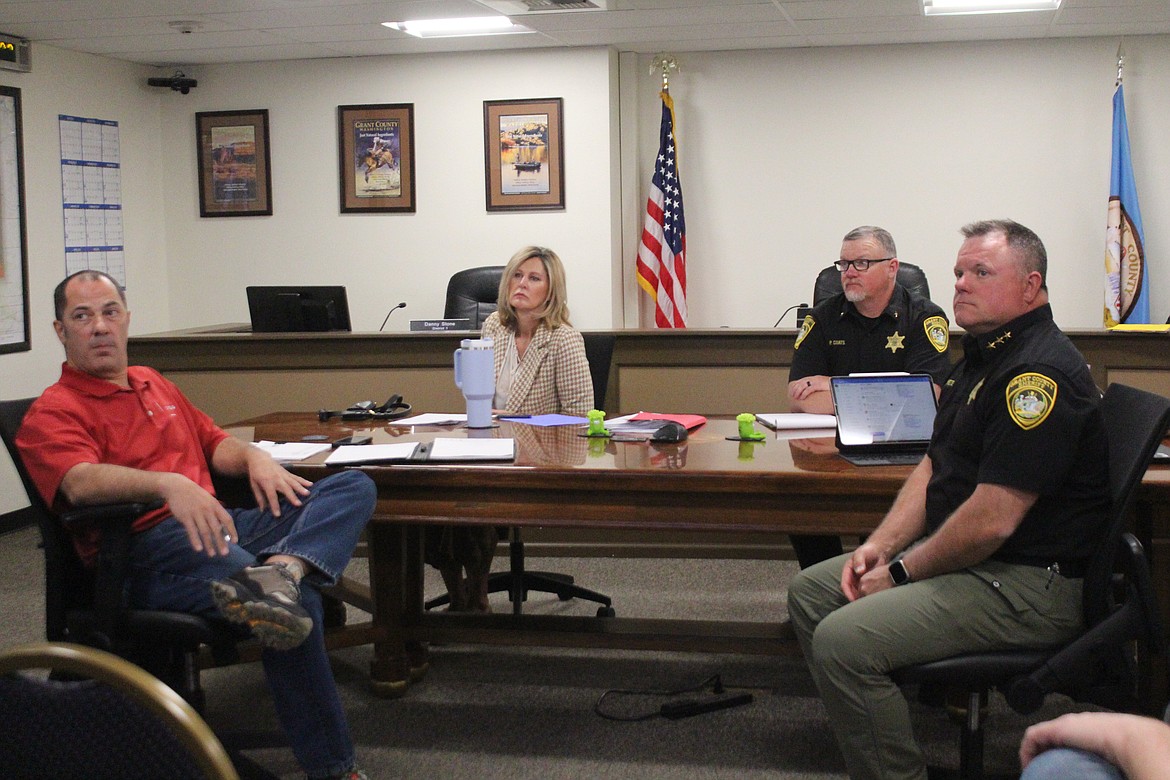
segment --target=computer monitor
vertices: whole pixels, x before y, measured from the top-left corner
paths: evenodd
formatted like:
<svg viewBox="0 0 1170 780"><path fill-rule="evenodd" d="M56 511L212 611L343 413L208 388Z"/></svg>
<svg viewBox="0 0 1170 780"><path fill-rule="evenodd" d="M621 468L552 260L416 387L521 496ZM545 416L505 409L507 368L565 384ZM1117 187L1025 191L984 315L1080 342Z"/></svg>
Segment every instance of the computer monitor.
<svg viewBox="0 0 1170 780"><path fill-rule="evenodd" d="M344 331L350 331L351 327L345 286L248 286L247 293L250 315L253 332Z"/></svg>

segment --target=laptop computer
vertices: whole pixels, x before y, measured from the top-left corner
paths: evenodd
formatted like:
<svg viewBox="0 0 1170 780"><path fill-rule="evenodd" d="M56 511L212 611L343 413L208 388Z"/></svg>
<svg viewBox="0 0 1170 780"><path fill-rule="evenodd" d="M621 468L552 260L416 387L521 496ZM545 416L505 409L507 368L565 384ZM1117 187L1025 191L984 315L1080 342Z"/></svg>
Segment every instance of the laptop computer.
<svg viewBox="0 0 1170 780"><path fill-rule="evenodd" d="M931 437L937 406L932 378L925 374L857 374L830 378L831 390L837 419L836 442L840 455L854 465L902 465L918 463L927 451Z"/></svg>

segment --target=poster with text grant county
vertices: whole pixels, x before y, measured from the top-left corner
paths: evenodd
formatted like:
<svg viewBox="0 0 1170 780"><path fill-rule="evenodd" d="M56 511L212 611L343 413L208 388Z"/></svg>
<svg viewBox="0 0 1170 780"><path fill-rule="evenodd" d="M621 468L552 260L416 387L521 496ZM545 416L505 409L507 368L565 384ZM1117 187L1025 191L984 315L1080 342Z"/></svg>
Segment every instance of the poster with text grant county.
<svg viewBox="0 0 1170 780"><path fill-rule="evenodd" d="M400 129L398 119L372 119L356 121L353 126L354 140L354 195L359 198L384 197L397 197L401 196L400 139Z"/></svg>
<svg viewBox="0 0 1170 780"><path fill-rule="evenodd" d="M338 106L338 119L340 209L342 213L415 213L413 121L413 104L364 104Z"/></svg>

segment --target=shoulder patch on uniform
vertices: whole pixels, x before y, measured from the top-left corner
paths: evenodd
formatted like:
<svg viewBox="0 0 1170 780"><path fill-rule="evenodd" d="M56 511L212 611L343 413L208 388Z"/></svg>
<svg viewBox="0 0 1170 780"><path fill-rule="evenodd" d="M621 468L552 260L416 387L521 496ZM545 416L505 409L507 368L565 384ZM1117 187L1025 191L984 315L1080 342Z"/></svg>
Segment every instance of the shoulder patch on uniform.
<svg viewBox="0 0 1170 780"><path fill-rule="evenodd" d="M941 316L932 316L923 321L925 335L929 341L939 353L946 353L949 343L949 328L946 319Z"/></svg>
<svg viewBox="0 0 1170 780"><path fill-rule="evenodd" d="M802 342L809 334L815 325L815 321L812 315L805 315L801 328L801 330L797 337L793 348L798 350Z"/></svg>
<svg viewBox="0 0 1170 780"><path fill-rule="evenodd" d="M1058 384L1048 377L1038 373L1023 373L1009 381L1006 391L1006 400L1009 414L1014 422L1024 430L1029 430L1038 426L1046 419L1054 406L1058 391Z"/></svg>

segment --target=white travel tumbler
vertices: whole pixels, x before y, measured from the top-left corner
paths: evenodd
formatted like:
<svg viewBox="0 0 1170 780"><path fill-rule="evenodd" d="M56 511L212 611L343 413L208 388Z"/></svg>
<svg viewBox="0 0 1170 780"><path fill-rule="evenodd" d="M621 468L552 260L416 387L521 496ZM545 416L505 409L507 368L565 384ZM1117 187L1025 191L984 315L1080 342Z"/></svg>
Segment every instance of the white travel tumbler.
<svg viewBox="0 0 1170 780"><path fill-rule="evenodd" d="M461 341L461 348L454 352L454 375L455 383L465 397L467 413L467 424L469 428L488 428L492 426L492 404L494 396L494 375L493 344L492 339L465 339Z"/></svg>

